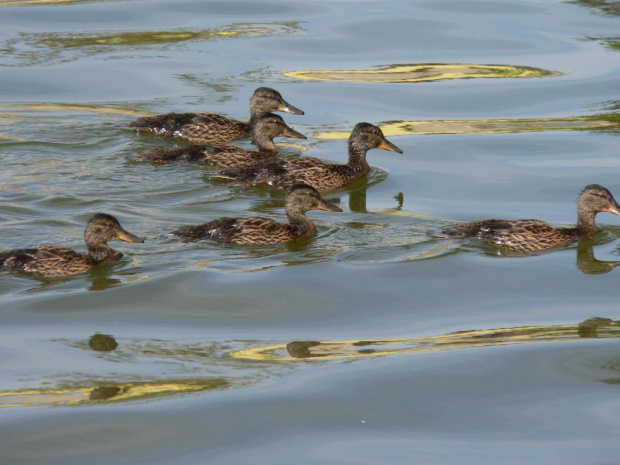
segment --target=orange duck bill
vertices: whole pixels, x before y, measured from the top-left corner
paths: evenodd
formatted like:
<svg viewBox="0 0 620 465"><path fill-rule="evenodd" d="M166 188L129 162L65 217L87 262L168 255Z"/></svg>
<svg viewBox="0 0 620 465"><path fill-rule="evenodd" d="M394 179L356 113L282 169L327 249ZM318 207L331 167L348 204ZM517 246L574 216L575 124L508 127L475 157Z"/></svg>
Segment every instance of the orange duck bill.
<svg viewBox="0 0 620 465"><path fill-rule="evenodd" d="M395 145L390 142L386 139L384 139L378 147L378 148L402 154L403 152L402 150Z"/></svg>
<svg viewBox="0 0 620 465"><path fill-rule="evenodd" d="M315 209L320 210L336 212L342 212L343 210L330 202L321 199L320 203L315 208Z"/></svg>
<svg viewBox="0 0 620 465"><path fill-rule="evenodd" d="M118 240L123 241L134 243L144 243L144 240L127 231L123 229L121 229L121 230L118 234L114 240Z"/></svg>

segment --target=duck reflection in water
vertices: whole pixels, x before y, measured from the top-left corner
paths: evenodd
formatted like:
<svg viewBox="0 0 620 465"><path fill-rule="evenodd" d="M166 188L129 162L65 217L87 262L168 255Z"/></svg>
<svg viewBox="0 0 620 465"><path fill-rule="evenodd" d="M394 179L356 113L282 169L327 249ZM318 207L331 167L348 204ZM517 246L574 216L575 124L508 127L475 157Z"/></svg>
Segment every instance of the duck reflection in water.
<svg viewBox="0 0 620 465"><path fill-rule="evenodd" d="M616 267L620 265L620 261L604 261L596 259L594 255L593 240L589 238L587 238L580 241L577 247L577 266L579 270L586 274L601 274L608 273Z"/></svg>
<svg viewBox="0 0 620 465"><path fill-rule="evenodd" d="M88 344L89 348L95 351L105 352L114 351L118 346L117 342L113 336L99 333L95 333L94 335L89 338Z"/></svg>

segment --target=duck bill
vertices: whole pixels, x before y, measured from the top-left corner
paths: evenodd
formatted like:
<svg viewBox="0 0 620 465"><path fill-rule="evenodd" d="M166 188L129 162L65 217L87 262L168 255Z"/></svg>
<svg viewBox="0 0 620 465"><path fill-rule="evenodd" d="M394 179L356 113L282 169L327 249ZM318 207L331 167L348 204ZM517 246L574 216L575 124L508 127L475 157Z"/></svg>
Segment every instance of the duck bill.
<svg viewBox="0 0 620 465"><path fill-rule="evenodd" d="M607 210L608 212L613 214L620 215L620 204L619 206L617 202L614 202L614 205Z"/></svg>
<svg viewBox="0 0 620 465"><path fill-rule="evenodd" d="M144 240L124 230L121 230L115 239L116 240L124 241L134 243L144 243Z"/></svg>
<svg viewBox="0 0 620 465"><path fill-rule="evenodd" d="M386 139L384 139L382 143L378 146L378 148L390 151L399 153L403 154L403 151L395 145L390 142Z"/></svg>
<svg viewBox="0 0 620 465"><path fill-rule="evenodd" d="M304 135L289 127L286 127L286 128L282 134L283 137L286 137L300 139L306 139L308 138Z"/></svg>
<svg viewBox="0 0 620 465"><path fill-rule="evenodd" d="M294 114L299 115L304 115L304 112L301 110L285 101L279 107L277 111Z"/></svg>
<svg viewBox="0 0 620 465"><path fill-rule="evenodd" d="M315 209L320 210L335 212L342 212L343 210L337 206L329 202L322 199L319 204Z"/></svg>

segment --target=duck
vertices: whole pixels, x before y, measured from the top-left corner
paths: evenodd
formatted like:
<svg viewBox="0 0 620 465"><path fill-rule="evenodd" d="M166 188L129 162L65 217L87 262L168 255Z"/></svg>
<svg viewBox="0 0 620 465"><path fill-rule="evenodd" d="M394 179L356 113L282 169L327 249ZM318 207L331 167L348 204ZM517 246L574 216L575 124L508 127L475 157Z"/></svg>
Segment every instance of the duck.
<svg viewBox="0 0 620 465"><path fill-rule="evenodd" d="M17 249L0 252L0 269L14 271L20 271L48 277L76 275L121 257L121 253L114 250L107 245L108 241L117 240L143 244L144 240L123 229L118 221L114 216L104 213L97 213L88 220L84 232L84 238L88 252L82 253L60 246L44 246L26 249Z"/></svg>
<svg viewBox="0 0 620 465"><path fill-rule="evenodd" d="M528 253L563 247L582 238L594 236L597 231L595 219L597 213L604 212L620 215L620 207L609 190L598 184L590 184L585 187L579 195L577 204L578 218L576 227L569 228L561 227L556 228L543 221L534 219L510 220L493 219L459 224L453 227L441 231L440 236L464 239L473 239L498 246L514 253Z"/></svg>
<svg viewBox="0 0 620 465"><path fill-rule="evenodd" d="M330 191L344 187L365 175L371 169L366 160L366 154L368 150L378 148L399 153L404 153L401 149L386 139L380 128L370 123L360 122L354 128L348 140L348 164L337 164L327 163L317 158L303 156L293 159L275 159L265 160L219 171L214 177L239 180L252 184L259 184L264 183L277 188L284 188L296 183L306 183L321 192Z"/></svg>
<svg viewBox="0 0 620 465"><path fill-rule="evenodd" d="M228 118L219 114L207 113L171 113L160 115L142 117L128 124L128 128L143 131L151 132L168 137L175 137L192 142L208 144L219 143L225 143L249 137L251 135L253 122L262 113L277 111L299 115L304 115L303 111L285 101L279 92L269 87L260 87L255 90L250 100L250 122L244 122Z"/></svg>
<svg viewBox="0 0 620 465"><path fill-rule="evenodd" d="M289 223L280 223L266 217L246 217L238 218L224 217L196 226L184 226L169 234L189 239L207 239L223 243L247 245L261 245L276 244L307 239L316 234L316 228L314 224L306 215L307 211L314 209L336 212L343 212L339 207L323 199L317 190L307 184L293 184L286 193L285 208Z"/></svg>
<svg viewBox="0 0 620 465"><path fill-rule="evenodd" d="M273 113L263 113L257 117L253 125L252 134L259 151L249 151L233 145L223 145L199 144L173 149L156 148L141 154L137 157L138 160L147 161L159 164L168 164L178 162L191 162L228 168L272 157L277 154L277 148L273 141L274 137L286 137L300 139L307 139L307 137L288 126L280 116Z"/></svg>

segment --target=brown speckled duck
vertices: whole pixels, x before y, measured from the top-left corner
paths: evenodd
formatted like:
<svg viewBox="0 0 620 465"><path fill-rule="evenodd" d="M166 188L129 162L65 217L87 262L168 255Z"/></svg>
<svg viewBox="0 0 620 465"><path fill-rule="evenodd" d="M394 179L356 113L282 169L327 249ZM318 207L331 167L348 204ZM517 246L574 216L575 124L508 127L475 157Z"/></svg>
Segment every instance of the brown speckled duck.
<svg viewBox="0 0 620 465"><path fill-rule="evenodd" d="M305 213L310 210L315 209L337 212L342 211L339 207L322 199L317 190L304 184L296 184L291 187L287 193L285 208L290 224L279 223L271 219L262 217L229 218L225 217L197 226L185 226L171 233L177 236L193 239L208 239L225 243L252 245L276 244L290 241L307 239L316 233L316 228L312 221L306 217Z"/></svg>
<svg viewBox="0 0 620 465"><path fill-rule="evenodd" d="M620 207L609 190L599 184L592 184L585 187L578 198L578 222L575 228L554 228L545 222L533 219L521 220L500 220L494 219L460 224L448 229L443 230L440 235L445 237L468 238L494 244L512 252L521 253L535 252L565 246L583 237L590 237L596 235L595 215L600 212L607 212L620 215Z"/></svg>
<svg viewBox="0 0 620 465"><path fill-rule="evenodd" d="M259 150L255 151L249 151L233 145L214 145L202 144L173 149L167 149L157 148L139 155L136 159L161 164L166 164L178 162L191 162L209 165L215 165L226 168L253 162L275 156L277 152L276 146L273 141L274 137L287 137L301 139L307 139L304 135L289 127L280 116L273 113L263 113L257 117L254 123L252 132L254 140Z"/></svg>
<svg viewBox="0 0 620 465"><path fill-rule="evenodd" d="M250 101L250 121L246 122L230 119L221 115L209 113L170 113L161 115L141 117L127 126L133 129L151 132L169 137L177 137L184 140L205 144L230 142L251 136L253 122L260 114L275 111L304 115L303 111L286 102L278 91L267 87L261 87L256 89Z"/></svg>
<svg viewBox="0 0 620 465"><path fill-rule="evenodd" d="M67 276L85 272L92 268L109 262L123 255L107 246L107 241L118 240L143 244L143 240L123 229L116 218L108 214L98 213L89 220L84 231L84 237L89 253L79 253L69 248L57 246L42 246L37 248L21 249L0 252L0 269L28 272L44 276Z"/></svg>
<svg viewBox="0 0 620 465"><path fill-rule="evenodd" d="M321 191L329 191L343 187L360 178L371 169L366 160L366 154L368 150L378 148L399 153L404 153L399 148L387 140L379 128L369 123L357 123L348 140L348 164L330 164L313 157L300 157L293 159L277 159L261 161L233 168L220 171L217 176L229 179L243 180L252 184L266 183L278 188L284 188L295 183L305 183Z"/></svg>

